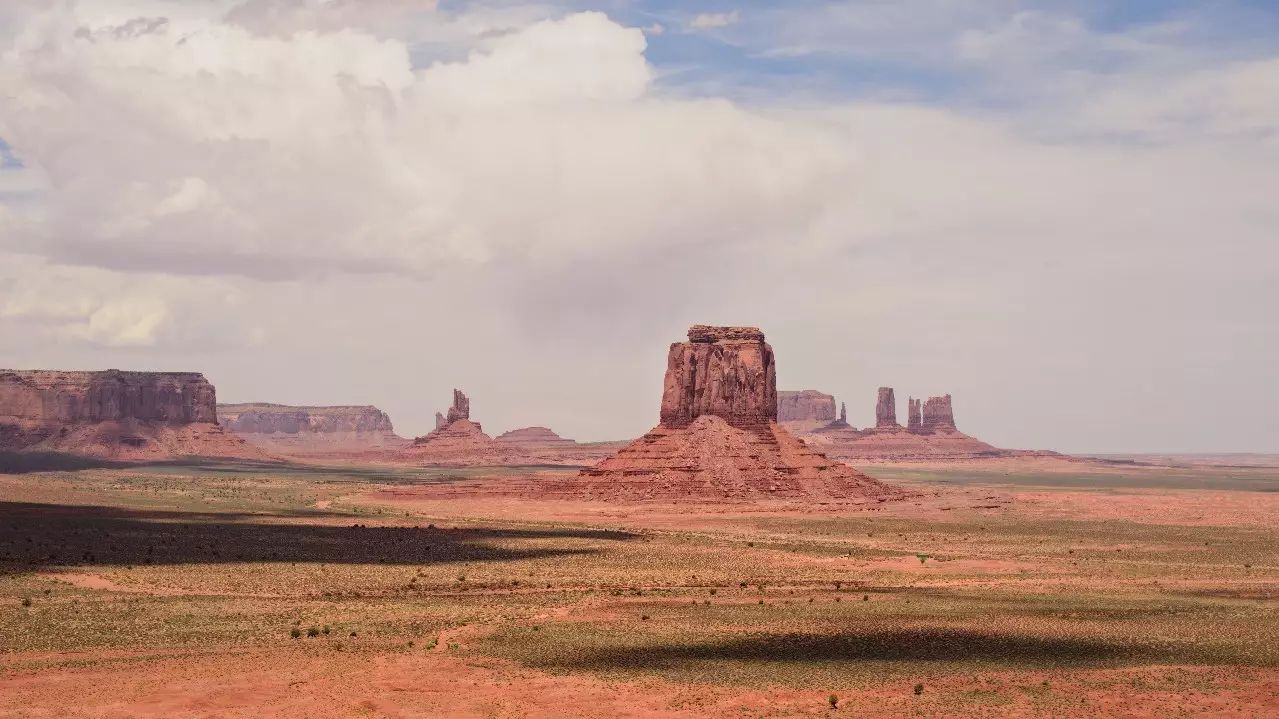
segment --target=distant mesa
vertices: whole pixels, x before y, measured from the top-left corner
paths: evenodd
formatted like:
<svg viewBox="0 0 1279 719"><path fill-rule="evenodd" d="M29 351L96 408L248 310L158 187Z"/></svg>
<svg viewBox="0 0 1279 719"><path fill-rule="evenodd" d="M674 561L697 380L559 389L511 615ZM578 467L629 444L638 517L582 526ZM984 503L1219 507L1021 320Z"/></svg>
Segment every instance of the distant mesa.
<svg viewBox="0 0 1279 719"><path fill-rule="evenodd" d="M792 431L808 431L825 426L836 420L836 404L834 396L815 390L804 390L800 391L778 391L778 421L784 424L786 428Z"/></svg>
<svg viewBox="0 0 1279 719"><path fill-rule="evenodd" d="M496 437L495 441L524 449L534 450L571 447L578 446L576 441L562 437L548 427L532 426L508 431Z"/></svg>
<svg viewBox="0 0 1279 719"><path fill-rule="evenodd" d="M99 371L0 370L0 450L56 452L125 460L149 460L193 456L263 458L267 455L218 425L215 389L202 374L194 372L134 372L113 370Z"/></svg>
<svg viewBox="0 0 1279 719"><path fill-rule="evenodd" d="M255 445L286 454L305 454L337 452L358 452L362 450L404 447L409 441L395 434L390 417L375 406L296 406L266 403L217 404L218 419L225 428Z"/></svg>
<svg viewBox="0 0 1279 719"><path fill-rule="evenodd" d="M896 461L938 460L956 460L1033 455L1056 455L1051 452L1031 452L1001 449L958 431L955 421L951 395L934 396L922 401L913 397L907 398L907 426L897 424L895 390L890 387L880 387L877 391L875 409L875 426L860 431L848 425L845 415L841 414L841 420L812 429L797 428L808 441L834 457L849 460Z"/></svg>
<svg viewBox="0 0 1279 719"><path fill-rule="evenodd" d="M791 498L869 498L885 500L900 493L812 449L777 424L779 399L776 389L776 368L773 350L758 328L695 325L688 331L688 341L673 343L669 348L658 426L572 480L548 488L548 493L558 492L604 499L746 499L766 497Z"/></svg>
<svg viewBox="0 0 1279 719"><path fill-rule="evenodd" d="M453 403L444 414L436 413L437 427L428 434L416 438L401 451L400 458L420 464L450 466L502 465L518 461L518 453L512 448L496 441L484 432L480 423L470 420L470 400L461 390L453 389Z"/></svg>

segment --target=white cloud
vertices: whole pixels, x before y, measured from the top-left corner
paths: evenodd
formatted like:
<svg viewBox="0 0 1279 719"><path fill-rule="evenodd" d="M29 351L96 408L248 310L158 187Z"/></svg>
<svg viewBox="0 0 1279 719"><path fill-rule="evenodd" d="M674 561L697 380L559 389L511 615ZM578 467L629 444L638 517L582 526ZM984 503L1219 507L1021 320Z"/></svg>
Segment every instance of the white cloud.
<svg viewBox="0 0 1279 719"><path fill-rule="evenodd" d="M1003 17L968 3L942 3L985 29L958 39L937 16L919 14L902 37L889 32L903 5L877 2L869 14L835 13L871 53L928 46L920 62L941 58L1007 81L1013 111L836 100L740 105L720 98L689 99L656 84L643 32L590 12L546 21L544 8L467 18L391 1L357 14L351 2L164 3L31 4L0 63L0 133L24 160L22 205L0 195L0 346L32 348L32 362L119 367L129 358L209 369L224 397L299 402L374 402L386 406L406 432L428 428L437 403L456 384L472 392L490 430L540 422L585 440L633 435L650 425L663 347L694 321L762 324L778 348L784 382L836 391L856 409L860 390L895 383L901 392L953 391L974 432L1001 443L1110 448L1112 404L1189 415L1171 442L1192 442L1196 424L1228 425L1219 395L1279 388L1262 308L1273 303L1276 211L1268 189L1279 184L1273 59L1185 64L1158 37L1107 38L1047 16ZM413 43L387 29L410 16L414 36L462 48L416 68ZM796 48L849 46L832 22L816 36L783 27ZM1122 63L1062 72L1063 58L1094 57L1093 47ZM1158 438L1134 424L1123 440L1153 448ZM258 353L213 351L259 343Z"/></svg>
<svg viewBox="0 0 1279 719"><path fill-rule="evenodd" d="M729 12L711 13L702 13L695 16L689 21L689 27L697 30L722 28L737 24L740 20L740 16L738 10L734 10Z"/></svg>

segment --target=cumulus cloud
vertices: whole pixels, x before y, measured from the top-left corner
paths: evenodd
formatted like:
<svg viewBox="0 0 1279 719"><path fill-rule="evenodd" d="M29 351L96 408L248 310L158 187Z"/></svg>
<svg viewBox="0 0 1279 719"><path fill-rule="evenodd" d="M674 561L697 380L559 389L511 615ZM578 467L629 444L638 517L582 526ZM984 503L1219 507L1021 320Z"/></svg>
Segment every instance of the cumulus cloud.
<svg viewBox="0 0 1279 719"><path fill-rule="evenodd" d="M1263 335L1277 213L1268 189L1279 183L1273 58L1226 58L1185 68L1159 36L1104 37L1067 17L999 14L992 4L942 3L977 27L956 34L928 12L891 34L916 3L832 4L824 16L777 24L794 55L851 48L976 72L1016 94L1016 102L990 107L812 97L745 104L672 90L647 55L646 32L606 16L520 6L457 15L416 2L123 0L0 7L0 133L25 167L0 170L0 332L32 362L115 367L131 360L207 369L227 399L384 404L406 433L423 430L451 386L467 387L492 429L543 423L583 440L635 435L652 424L663 347L693 321L762 324L779 351L783 383L833 390L858 408L857 392L888 383L903 393L954 392L966 427L999 444L1163 449L1193 440L1195 420L1109 439L1114 427L1096 421L1094 395L1162 417L1199 405L1215 426L1229 426L1218 396L1264 384L1276 348L1261 338L1227 357L1209 351ZM754 12L704 21L704 28L756 22ZM1111 66L1077 65L1103 47ZM1044 75L1000 74L1020 61Z"/></svg>

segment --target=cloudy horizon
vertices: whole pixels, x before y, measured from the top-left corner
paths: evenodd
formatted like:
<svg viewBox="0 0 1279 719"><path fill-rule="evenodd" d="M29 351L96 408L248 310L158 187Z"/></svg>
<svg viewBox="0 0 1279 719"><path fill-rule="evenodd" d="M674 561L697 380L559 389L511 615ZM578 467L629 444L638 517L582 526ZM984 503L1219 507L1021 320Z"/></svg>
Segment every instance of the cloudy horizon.
<svg viewBox="0 0 1279 719"><path fill-rule="evenodd" d="M378 405L406 437L427 432L457 386L473 398L473 415L490 433L539 424L581 441L634 438L655 424L666 348L695 323L759 325L777 352L780 389L819 389L847 402L852 425L872 424L876 387L894 386L903 417L906 398L952 393L959 429L998 446L1082 452L1279 452L1270 409L1279 405L1279 242L1279 10L1258 2L962 2L947 0L679 4L658 0L463 3L413 0L17 0L0 7L0 368L200 370L216 385L220 402Z"/></svg>

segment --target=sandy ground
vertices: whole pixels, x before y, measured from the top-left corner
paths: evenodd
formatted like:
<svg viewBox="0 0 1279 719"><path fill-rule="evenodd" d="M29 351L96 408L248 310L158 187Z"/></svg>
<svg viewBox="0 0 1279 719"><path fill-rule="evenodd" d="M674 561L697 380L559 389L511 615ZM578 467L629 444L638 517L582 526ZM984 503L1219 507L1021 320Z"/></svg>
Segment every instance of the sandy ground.
<svg viewBox="0 0 1279 719"><path fill-rule="evenodd" d="M413 573L367 560L332 581L354 612L428 621L446 602L465 601L467 614L407 643L391 634L197 643L148 639L146 645L107 645L38 650L0 649L0 718L73 717L746 717L1279 717L1279 667L1270 659L1234 663L1138 662L1110 667L936 669L926 657L912 659L927 679L917 695L913 680L853 674L820 686L793 681L741 683L660 671L636 674L532 667L488 650L511 628L601 626L608 632L699 631L746 637L766 628L732 616L714 627L685 626L676 613L703 601L717 611L748 611L758 604L844 607L862 593L835 594L827 577L859 577L872 584L879 618L900 613L914 623L928 619L905 606L935 590L982 600L1111 593L1136 623L1115 626L1178 640L1177 632L1209 632L1213 624L1160 625L1162 613L1140 614L1147 602L1182 602L1165 611L1196 612L1191 596L1219 597L1205 615L1248 611L1258 636L1275 636L1279 618L1279 551L1250 559L1246 568L1223 564L1219 554L1181 558L1199 546L1238 536L1263 544L1275 535L1279 492L1175 489L909 485L913 496L900 502L628 504L519 498L505 491L482 492L485 480L447 486L344 484L316 491L281 479L205 480L206 496L195 498L187 477L129 482L115 471L101 475L0 476L7 501L85 503L96 494L121 504L163 502L166 491L211 513L233 500L265 514L269 502L330 514L290 516L285 522L322 527L439 525L441 532L487 527L604 529L636 532L630 544L652 540L683 572L654 582L649 564L666 560L618 551L606 580L591 575L585 558L503 559L488 566L537 569L539 578L517 586L484 579L486 567L469 562L419 570L424 590L386 588L384 572ZM80 603L99 602L111 611L97 631L181 604L179 620L199 622L200 611L222 611L221 622L264 607L297 606L314 613L340 601L322 596L307 578L341 570L295 563L276 586L233 563L182 567L47 566L34 573L13 563L0 579L5 612L16 612L17 597L65 586ZM705 582L718 563L740 563L746 550L755 568L786 579L765 590ZM1044 626L1108 632L1102 608L1082 604ZM1017 471L1069 471L1035 458L1017 464ZM921 558L908 547L929 537L940 543ZM530 546L549 546L560 540L532 537ZM368 513L354 519L339 513L354 507ZM84 631L78 627L44 627L40 631ZM0 557L25 540L16 535Z"/></svg>

